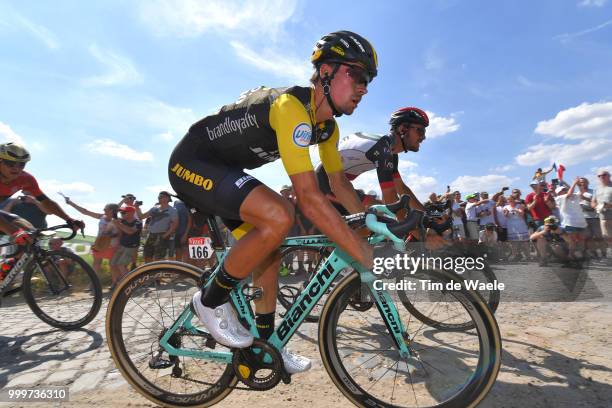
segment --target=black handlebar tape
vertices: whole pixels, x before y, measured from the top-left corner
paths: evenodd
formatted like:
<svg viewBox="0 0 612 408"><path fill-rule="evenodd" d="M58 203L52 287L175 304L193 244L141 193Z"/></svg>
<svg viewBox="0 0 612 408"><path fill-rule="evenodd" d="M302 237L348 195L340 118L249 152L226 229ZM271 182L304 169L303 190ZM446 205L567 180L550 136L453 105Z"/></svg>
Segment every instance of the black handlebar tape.
<svg viewBox="0 0 612 408"><path fill-rule="evenodd" d="M388 226L389 231L397 237L401 239L405 238L408 232L422 225L423 218L424 216L424 212L417 210L413 210L404 221L398 223L394 225Z"/></svg>
<svg viewBox="0 0 612 408"><path fill-rule="evenodd" d="M387 207L391 212L395 213L399 211L401 209L408 209L408 204L410 200L410 196L406 195L402 195L398 201L394 203L390 204L387 205Z"/></svg>

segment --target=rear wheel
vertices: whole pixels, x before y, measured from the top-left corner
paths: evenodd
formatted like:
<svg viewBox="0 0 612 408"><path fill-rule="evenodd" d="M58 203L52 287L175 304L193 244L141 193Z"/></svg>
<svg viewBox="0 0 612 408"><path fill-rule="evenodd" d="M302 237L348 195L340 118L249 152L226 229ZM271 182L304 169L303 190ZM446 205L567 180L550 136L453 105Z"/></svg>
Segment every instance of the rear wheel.
<svg viewBox="0 0 612 408"><path fill-rule="evenodd" d="M47 251L42 259L33 261L25 271L23 281L23 293L27 303L36 316L46 323L54 327L65 330L70 330L80 328L92 321L100 310L102 298L102 291L100 282L94 271L87 262L74 253L63 250Z"/></svg>
<svg viewBox="0 0 612 408"><path fill-rule="evenodd" d="M189 357L170 355L159 345L159 340L174 323L181 313L189 306L194 293L198 291L198 283L203 272L199 269L187 264L176 262L161 261L146 264L133 271L119 283L109 303L106 319L106 332L108 344L113 360L123 375L138 392L154 403L169 407L209 406L217 403L228 395L237 381L231 364L226 364ZM206 337L194 334L180 327L168 341L174 348L206 349ZM229 350L217 343L215 351ZM197 317L192 323L198 326Z"/></svg>

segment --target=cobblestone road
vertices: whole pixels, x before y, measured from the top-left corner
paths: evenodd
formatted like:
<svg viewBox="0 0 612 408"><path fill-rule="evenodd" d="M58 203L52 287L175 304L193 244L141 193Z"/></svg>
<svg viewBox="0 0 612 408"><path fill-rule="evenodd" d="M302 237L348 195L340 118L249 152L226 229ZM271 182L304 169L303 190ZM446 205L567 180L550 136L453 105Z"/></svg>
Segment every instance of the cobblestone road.
<svg viewBox="0 0 612 408"><path fill-rule="evenodd" d="M569 303L504 303L504 296L497 316L504 339L504 364L496 385L483 406L605 406L612 398L612 359L609 339L612 310L609 294L612 268L608 264L600 263L582 271L563 270L522 264L508 265L496 269L496 273L516 282L525 282L526 277L538 273L540 283L547 286L546 293L553 294L564 288L569 294L577 288L584 294L578 297L591 301ZM149 405L146 401L135 396L114 365L106 345L104 321L108 297L106 292L102 308L94 321L81 330L64 332L48 326L33 315L20 296L4 302L0 323L0 388L58 385L69 386L72 400L88 393L87 404L94 403L104 406L116 406L118 395L128 395L142 402L135 405ZM314 359L314 367L297 385L281 386L267 393L275 403L260 406L275 406L276 401L284 406L300 406L309 400L311 406L336 406L346 400L333 387L320 363L316 346L317 325L305 324L290 345ZM222 406L230 406L246 398L253 407L265 401L260 394L236 391L223 401ZM312 391L296 397L290 393L293 388ZM313 393L325 388L324 399L313 400Z"/></svg>

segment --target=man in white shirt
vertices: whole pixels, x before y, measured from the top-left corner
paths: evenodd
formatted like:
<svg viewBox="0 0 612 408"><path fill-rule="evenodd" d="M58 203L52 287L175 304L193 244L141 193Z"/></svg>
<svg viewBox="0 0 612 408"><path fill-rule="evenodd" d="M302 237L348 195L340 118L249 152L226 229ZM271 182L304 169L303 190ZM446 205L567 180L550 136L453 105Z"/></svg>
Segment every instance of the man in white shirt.
<svg viewBox="0 0 612 408"><path fill-rule="evenodd" d="M587 225L580 203L580 197L574 193L575 188L579 181L578 176L569 188L565 185L557 187L555 191L556 195L555 200L561 215L561 225L567 234L569 254L569 259L575 259L575 253L577 246L582 247L584 242L583 235ZM579 251L581 257L581 249Z"/></svg>
<svg viewBox="0 0 612 408"><path fill-rule="evenodd" d="M578 186L578 190L576 193L580 199L580 204L587 223L587 227L585 230L585 253L592 257L600 257L605 254L606 248L605 242L603 240L598 212L590 205L594 197L593 190L589 188L589 182L587 178L581 176Z"/></svg>
<svg viewBox="0 0 612 408"><path fill-rule="evenodd" d="M612 247L612 184L609 171L601 169L597 174L599 184L595 190L592 205L599 213L600 222L603 238L607 240L608 247Z"/></svg>
<svg viewBox="0 0 612 408"><path fill-rule="evenodd" d="M476 194L472 193L467 195L466 198L468 202L466 205L465 209L467 224L466 223L467 231L467 238L471 240L478 240L479 228L477 211L479 203Z"/></svg>

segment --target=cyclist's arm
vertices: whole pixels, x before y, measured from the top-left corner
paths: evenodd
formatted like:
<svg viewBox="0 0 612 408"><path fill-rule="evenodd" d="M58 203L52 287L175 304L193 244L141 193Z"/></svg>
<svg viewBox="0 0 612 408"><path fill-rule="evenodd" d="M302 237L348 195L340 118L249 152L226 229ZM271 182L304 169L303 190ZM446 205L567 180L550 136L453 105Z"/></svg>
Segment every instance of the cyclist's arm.
<svg viewBox="0 0 612 408"><path fill-rule="evenodd" d="M328 173L328 177L330 182L330 186L336 198L344 207L351 214L362 212L365 210L364 206L361 202L357 193L352 184L347 178L342 170L334 173Z"/></svg>
<svg viewBox="0 0 612 408"><path fill-rule="evenodd" d="M279 151L284 167L292 182L297 198L297 203L302 212L319 230L342 248L353 258L368 268L372 267L372 248L365 242L361 240L355 232L350 229L329 201L321 192L318 186L312 164L310 160L309 145L301 143L300 139L294 139L294 133L299 130L308 130L310 118L303 105L293 96L284 93L275 101L270 112L270 123L277 135ZM334 142L332 146L336 151L335 155L329 146L325 149L320 148L321 158L326 171L333 173L342 170L342 164ZM332 139L337 137L335 128Z"/></svg>
<svg viewBox="0 0 612 408"><path fill-rule="evenodd" d="M420 210L425 211L424 205L420 202L416 196L411 190L403 181L399 173L394 179L395 188L397 192L401 195L409 195L411 198L409 204L411 208Z"/></svg>
<svg viewBox="0 0 612 408"><path fill-rule="evenodd" d="M62 208L54 201L45 196L44 198L40 197L35 197L39 201L43 210L49 214L55 215L67 221L72 220L72 218L66 214ZM93 217L96 218L100 218L101 214L100 217Z"/></svg>
<svg viewBox="0 0 612 408"><path fill-rule="evenodd" d="M16 232L20 230L21 228L10 221L4 216L3 211L0 211L0 231L8 235L12 235Z"/></svg>
<svg viewBox="0 0 612 408"><path fill-rule="evenodd" d="M93 212L82 207L78 205L70 200L67 200L67 204L71 206L75 209L82 214L89 216L93 218L98 219L102 218L103 214ZM53 204L63 212L55 202L47 198L47 200L39 200L44 211L53 214L58 215L53 212L56 208L53 207ZM52 203L50 208L43 202L48 201ZM60 216L61 218L65 218Z"/></svg>

